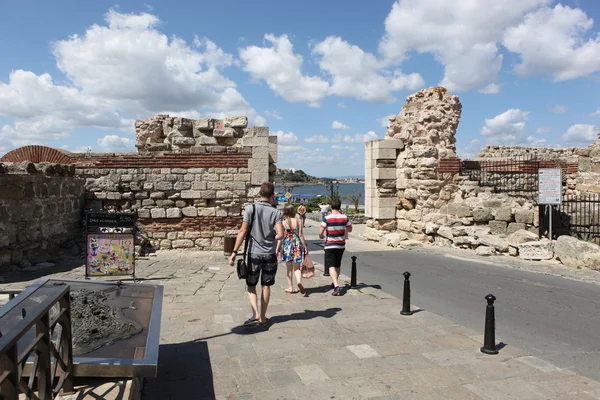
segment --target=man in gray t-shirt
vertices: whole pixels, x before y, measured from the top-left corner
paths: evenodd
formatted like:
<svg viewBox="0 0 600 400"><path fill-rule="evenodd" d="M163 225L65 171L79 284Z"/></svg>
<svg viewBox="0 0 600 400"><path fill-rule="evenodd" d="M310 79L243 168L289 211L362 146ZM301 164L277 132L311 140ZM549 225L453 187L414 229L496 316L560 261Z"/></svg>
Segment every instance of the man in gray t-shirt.
<svg viewBox="0 0 600 400"><path fill-rule="evenodd" d="M278 240L283 239L282 213L271 205L274 199L274 185L270 182L264 182L261 186L260 192L261 200L245 208L242 225L238 233L229 264L234 267L238 251L242 244L251 225L252 227L250 234L248 250L249 273L246 279L249 299L254 315L243 324L250 325L256 323L262 326L269 324L269 320L266 316L270 295L270 287L274 284L277 267L276 245ZM261 305L260 315L258 311L258 303L256 288L260 278L262 288Z"/></svg>

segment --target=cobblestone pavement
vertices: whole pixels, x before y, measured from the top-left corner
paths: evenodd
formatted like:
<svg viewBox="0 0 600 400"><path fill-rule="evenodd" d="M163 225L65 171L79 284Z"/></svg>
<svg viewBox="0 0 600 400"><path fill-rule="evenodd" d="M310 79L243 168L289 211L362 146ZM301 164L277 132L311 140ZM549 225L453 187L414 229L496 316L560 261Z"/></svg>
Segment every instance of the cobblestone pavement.
<svg viewBox="0 0 600 400"><path fill-rule="evenodd" d="M481 354L482 332L474 332L428 311L420 311L411 316L400 316L401 301L367 285L357 289L345 288L343 296L331 297L329 281L318 272L314 278L306 281L307 295L283 293L286 285L284 268L280 267L269 310L272 323L268 328L239 326L251 315L243 285L221 252L169 251L138 261L137 274L147 283L165 285L158 377L145 382L143 396L146 400L187 399L460 399L600 399L600 383L568 371L559 369L514 347L501 345L500 354L493 356ZM7 280L0 288L26 287L32 281L24 276ZM83 278L83 269L79 267L51 275L73 278ZM322 261L322 252L314 251L313 256L316 261Z"/></svg>

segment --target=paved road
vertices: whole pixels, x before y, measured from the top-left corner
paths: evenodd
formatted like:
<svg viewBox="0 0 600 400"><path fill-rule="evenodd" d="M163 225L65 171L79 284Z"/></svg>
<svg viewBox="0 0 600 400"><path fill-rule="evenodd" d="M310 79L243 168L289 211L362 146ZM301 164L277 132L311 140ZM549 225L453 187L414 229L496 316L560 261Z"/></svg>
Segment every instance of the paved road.
<svg viewBox="0 0 600 400"><path fill-rule="evenodd" d="M496 305L496 338L509 346L514 345L556 365L598 380L600 379L600 286L590 283L582 282L505 267L499 263L495 265L412 251L397 250L387 251L377 244L351 241L346 252L343 273L350 275L350 256L357 255L359 268L358 281L372 285L379 284L386 293L402 298L403 271L411 271L412 304L450 319L462 325L483 333L485 309L485 295L492 293L498 298ZM308 237L313 240L317 228L308 228ZM314 258L320 262L320 256L315 254ZM351 248L360 250L352 254Z"/></svg>

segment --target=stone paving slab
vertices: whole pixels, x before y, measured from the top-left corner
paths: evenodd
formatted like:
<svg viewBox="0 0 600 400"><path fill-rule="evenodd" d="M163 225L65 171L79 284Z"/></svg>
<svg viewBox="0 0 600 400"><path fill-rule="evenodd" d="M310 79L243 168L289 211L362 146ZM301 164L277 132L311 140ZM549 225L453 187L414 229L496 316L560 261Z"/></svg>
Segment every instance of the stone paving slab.
<svg viewBox="0 0 600 400"><path fill-rule="evenodd" d="M138 261L137 274L146 282L165 286L158 378L145 380L143 393L145 399L361 399L600 399L600 383L533 357L524 350L507 345L494 357L481 353L482 333L473 331L428 311L420 311L411 316L400 316L401 301L372 287L357 289L344 288L344 296L330 296L329 280L318 273L313 279L305 280L306 296L285 294L285 268L280 267L269 310L272 325L265 328L239 326L250 314L244 283L239 280L221 252L169 251ZM75 269L54 275L72 278L83 278L83 268ZM1 287L24 287L32 282L25 276ZM322 260L322 252L312 252L316 261Z"/></svg>

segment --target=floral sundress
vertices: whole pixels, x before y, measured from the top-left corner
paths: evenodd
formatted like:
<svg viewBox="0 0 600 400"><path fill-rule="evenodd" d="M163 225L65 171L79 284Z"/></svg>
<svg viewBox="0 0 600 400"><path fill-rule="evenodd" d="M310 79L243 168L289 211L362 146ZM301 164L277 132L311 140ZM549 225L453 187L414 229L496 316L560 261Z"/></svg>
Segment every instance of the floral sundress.
<svg viewBox="0 0 600 400"><path fill-rule="evenodd" d="M303 248L302 243L299 236L299 229L289 229L289 225L285 224L285 235L282 241L282 262L290 262L301 263L303 259Z"/></svg>

